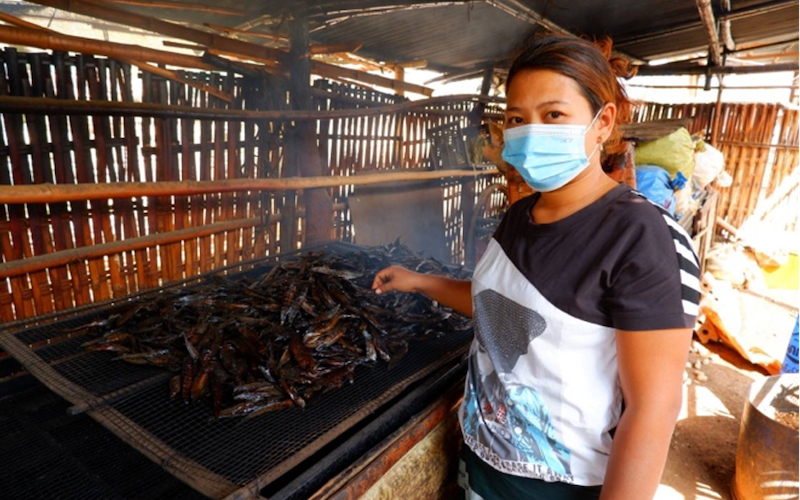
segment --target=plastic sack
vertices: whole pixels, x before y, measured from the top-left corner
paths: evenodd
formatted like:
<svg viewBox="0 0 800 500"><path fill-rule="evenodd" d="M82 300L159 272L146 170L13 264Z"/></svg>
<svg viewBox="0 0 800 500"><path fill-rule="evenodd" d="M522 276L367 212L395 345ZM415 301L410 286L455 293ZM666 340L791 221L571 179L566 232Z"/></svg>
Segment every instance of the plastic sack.
<svg viewBox="0 0 800 500"><path fill-rule="evenodd" d="M748 258L743 249L731 243L720 243L714 242L706 254L706 260L705 267L716 279L728 282L735 286L740 287L744 285L747 279Z"/></svg>
<svg viewBox="0 0 800 500"><path fill-rule="evenodd" d="M695 145L688 130L683 127L668 135L656 140L642 143L635 148L635 164L640 165L656 165L666 170L673 179L679 171L687 179L691 178L695 165Z"/></svg>
<svg viewBox="0 0 800 500"><path fill-rule="evenodd" d="M671 180L670 175L665 169L655 165L636 165L636 180L637 190L650 200L666 209L674 216L677 204L674 190L677 187L681 187L685 184L686 180L680 172L676 180Z"/></svg>
<svg viewBox="0 0 800 500"><path fill-rule="evenodd" d="M725 171L721 171L717 177L717 186L721 188L726 188L731 186L733 182L732 176Z"/></svg>
<svg viewBox="0 0 800 500"><path fill-rule="evenodd" d="M711 183L722 171L724 167L724 157L721 151L706 143L701 142L694 156L695 160L695 167L693 173L693 178L700 189Z"/></svg>
<svg viewBox="0 0 800 500"><path fill-rule="evenodd" d="M677 218L687 215L694 215L699 209L699 202L695 199L691 183L687 183L684 187L679 189L675 192L676 204L676 208L674 216Z"/></svg>

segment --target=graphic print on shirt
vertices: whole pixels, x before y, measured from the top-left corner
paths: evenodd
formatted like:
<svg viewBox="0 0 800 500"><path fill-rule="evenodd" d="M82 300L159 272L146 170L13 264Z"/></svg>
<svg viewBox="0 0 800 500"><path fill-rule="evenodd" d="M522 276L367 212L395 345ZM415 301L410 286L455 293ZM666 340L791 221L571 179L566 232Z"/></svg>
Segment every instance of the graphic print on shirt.
<svg viewBox="0 0 800 500"><path fill-rule="evenodd" d="M477 314L474 319L475 333L478 340L478 351L472 359L476 361L470 374L481 379L477 386L484 390L479 396L473 391L467 391L464 425L469 435L477 436L479 442L496 452L502 450L499 458L505 461L539 464L558 474L569 475L570 452L560 442L546 406L534 388L516 384L503 384L500 379L513 379L512 372L520 357L528 353L529 345L547 329L547 323L540 314L505 297L493 290L488 289L479 293L474 297Z"/></svg>
<svg viewBox="0 0 800 500"><path fill-rule="evenodd" d="M459 412L465 444L483 461L496 470L516 476L587 486L603 484L613 441L612 430L618 426L622 409L622 393L618 375L616 330L643 331L693 327L699 296L699 267L688 236L676 222L625 185L619 186L579 213L551 224L535 224L530 215L537 198L535 194L512 205L476 266L471 285L476 334L470 351L464 401Z"/></svg>

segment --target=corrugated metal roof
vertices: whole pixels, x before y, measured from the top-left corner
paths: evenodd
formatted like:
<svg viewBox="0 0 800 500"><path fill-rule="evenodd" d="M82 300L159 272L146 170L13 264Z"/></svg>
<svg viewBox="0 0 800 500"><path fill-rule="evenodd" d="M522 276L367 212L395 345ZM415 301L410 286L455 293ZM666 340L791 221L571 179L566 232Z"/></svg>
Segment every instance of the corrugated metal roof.
<svg viewBox="0 0 800 500"><path fill-rule="evenodd" d="M331 43L339 41L357 41L365 43L360 53L378 59L398 62L423 59L429 61L431 67L449 70L468 68L509 57L518 43L534 31L535 27L485 3L474 3L465 5L439 7L391 13L378 16L354 18L312 33L312 39L324 43Z"/></svg>
<svg viewBox="0 0 800 500"><path fill-rule="evenodd" d="M486 0L482 1L380 0L267 0L244 2L237 0L196 0L185 4L245 11L245 15L218 14L158 7L147 7L110 2L117 7L166 19L197 25L207 22L222 26L247 29L255 32L286 33L288 18L305 14L310 20L312 43L363 42L360 54L379 60L394 63L425 59L431 68L449 72L461 72L487 65L503 65L518 44L540 27L534 19L541 17L573 33L590 37L611 36L621 52L641 61L648 61L681 54L696 54L707 49L708 41L699 16L696 0ZM798 40L798 0L730 0L733 39L738 43L789 41ZM714 11L719 18L723 0L713 0ZM138 0L159 5L180 0Z"/></svg>

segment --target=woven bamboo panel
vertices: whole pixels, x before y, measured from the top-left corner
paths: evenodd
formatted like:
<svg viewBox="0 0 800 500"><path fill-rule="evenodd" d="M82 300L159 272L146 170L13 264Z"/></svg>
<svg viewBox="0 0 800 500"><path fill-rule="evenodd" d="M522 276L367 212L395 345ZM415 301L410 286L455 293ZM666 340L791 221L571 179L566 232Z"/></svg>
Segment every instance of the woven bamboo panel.
<svg viewBox="0 0 800 500"><path fill-rule="evenodd" d="M147 196L72 202L3 205L0 218L0 314L3 322L42 315L117 298L259 257L296 249L304 239L303 197L288 191L249 192L184 196ZM253 179L284 176L286 134L293 125L286 120L250 121L141 116L4 113L0 121L0 183L7 185L190 181ZM234 97L232 104L184 83L169 80L115 61L89 55L18 53L14 48L0 49L0 95L104 101L139 102L188 107L260 110L289 110L286 82L272 76L242 77L234 74L199 71L178 71L183 78L199 81ZM351 176L360 172L427 167L430 146L425 130L457 119L465 128L471 124L474 102L449 102L421 111L408 111L315 121L322 164L332 176ZM313 101L317 110L350 109L398 103L402 98L348 85L317 81ZM463 205L470 205L470 195L456 182L445 187L443 213L454 263L464 261ZM352 225L346 203L352 186L327 189L335 205L332 240L352 241ZM96 254L24 272L4 271L1 266L36 257L60 255L89 248ZM122 244L126 249L105 249L104 245Z"/></svg>
<svg viewBox="0 0 800 500"><path fill-rule="evenodd" d="M798 148L800 141L798 130L798 112L776 103L723 103L721 106L718 137L714 138L716 146L725 155L725 170L733 179L733 184L726 188L718 188L720 193L717 206L717 215L736 227L740 227L750 215L788 179L798 166ZM714 118L715 104L675 104L643 103L634 108L633 122L641 122L653 120L692 117L692 121L688 129L690 133L702 136L708 141L712 141L711 134ZM786 210L778 224L789 231L797 227L797 211Z"/></svg>

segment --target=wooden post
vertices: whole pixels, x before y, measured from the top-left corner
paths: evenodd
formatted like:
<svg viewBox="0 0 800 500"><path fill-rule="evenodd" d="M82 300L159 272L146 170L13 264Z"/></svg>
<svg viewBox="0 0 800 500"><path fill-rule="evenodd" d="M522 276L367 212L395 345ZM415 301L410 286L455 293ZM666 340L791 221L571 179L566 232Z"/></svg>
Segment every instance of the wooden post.
<svg viewBox="0 0 800 500"><path fill-rule="evenodd" d="M405 67L398 65L394 66L395 80L399 82L404 82L405 78ZM405 96L405 92L400 88L395 90L395 94L402 97Z"/></svg>
<svg viewBox="0 0 800 500"><path fill-rule="evenodd" d="M710 139L710 144L719 149L719 136L720 132L719 128L721 121L722 95L724 87L722 75L717 75L719 82L718 94L715 109Z"/></svg>
<svg viewBox="0 0 800 500"><path fill-rule="evenodd" d="M292 110L311 110L312 106L310 81L311 77L310 40L307 18L296 18L290 24L289 30L290 42L290 91ZM329 175L322 167L317 144L317 121L302 121L294 125L287 153L283 177L302 175L306 177L315 177ZM333 214L332 202L326 189L310 189L303 192L306 214L303 234L306 245L330 240ZM281 241L291 241L291 249L296 248L297 229L296 224L294 194L287 191L285 201L290 210L286 213L287 217L282 225ZM284 235L288 236L291 231L291 240L285 240Z"/></svg>
<svg viewBox="0 0 800 500"><path fill-rule="evenodd" d="M719 42L719 37L717 29L717 25L711 4L711 0L696 0L696 4L700 18L707 35L709 43L709 58L714 66L719 66L724 64L722 57L722 48Z"/></svg>
<svg viewBox="0 0 800 500"><path fill-rule="evenodd" d="M476 190L476 179L472 178L465 178L462 182L462 192L461 203L463 219L462 226L463 235L465 264L468 266L475 266L476 251L473 238L467 239L468 234L471 228L466 227L472 222L477 195ZM471 125L477 130L479 135L485 109L485 100L480 100L475 104L474 111L471 117ZM483 72L483 77L480 92L481 97L488 97L491 89L491 85L494 74L494 70L493 66L487 66ZM470 150L470 144L466 145Z"/></svg>

